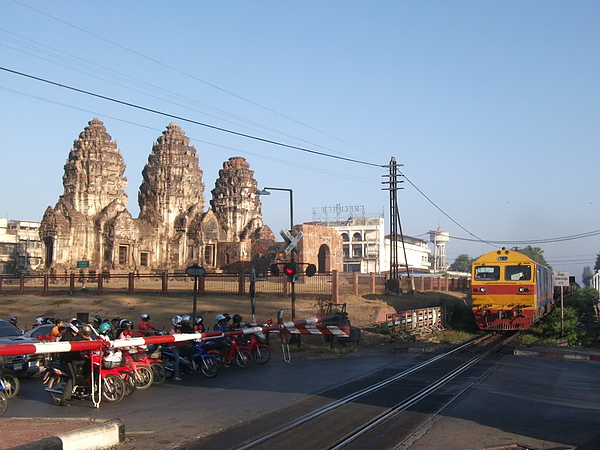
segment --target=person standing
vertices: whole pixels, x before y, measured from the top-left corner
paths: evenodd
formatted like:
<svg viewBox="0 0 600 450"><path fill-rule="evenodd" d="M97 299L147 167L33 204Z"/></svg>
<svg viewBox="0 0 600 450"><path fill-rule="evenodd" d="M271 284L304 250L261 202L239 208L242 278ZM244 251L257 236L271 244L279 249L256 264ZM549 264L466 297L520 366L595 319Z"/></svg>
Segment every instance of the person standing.
<svg viewBox="0 0 600 450"><path fill-rule="evenodd" d="M182 342L170 342L169 345L169 349L172 353L174 358L173 365L174 376L173 380L178 382L183 380L180 377L180 349L182 346ZM182 317L177 315L172 317L172 326L168 333L171 335L182 334L181 327L183 322Z"/></svg>

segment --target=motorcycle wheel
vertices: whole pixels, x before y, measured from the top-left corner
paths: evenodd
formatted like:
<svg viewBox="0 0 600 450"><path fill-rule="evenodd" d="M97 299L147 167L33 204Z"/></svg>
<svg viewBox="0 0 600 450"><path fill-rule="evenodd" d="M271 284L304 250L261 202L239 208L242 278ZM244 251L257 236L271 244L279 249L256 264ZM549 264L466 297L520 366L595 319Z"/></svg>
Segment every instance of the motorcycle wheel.
<svg viewBox="0 0 600 450"><path fill-rule="evenodd" d="M4 388L4 393L8 399L14 398L17 394L20 387L20 383L19 378L8 373L2 373L0 376L0 382Z"/></svg>
<svg viewBox="0 0 600 450"><path fill-rule="evenodd" d="M66 385L66 381L65 377L51 376L47 383L47 389L51 389L56 390L61 392L61 393L49 392L48 393L53 403L60 402L62 399L62 391L63 393Z"/></svg>
<svg viewBox="0 0 600 450"><path fill-rule="evenodd" d="M163 365L165 369L165 372L166 378L171 378L174 376L173 361L168 359L164 360L163 361Z"/></svg>
<svg viewBox="0 0 600 450"><path fill-rule="evenodd" d="M166 369L163 364L164 363L155 362L151 364L151 368L153 372L153 384L155 385L159 385L163 383L166 379L167 377L167 373Z"/></svg>
<svg viewBox="0 0 600 450"><path fill-rule="evenodd" d="M219 363L216 358L212 357L208 357L203 359L202 360L200 369L203 375L208 378L213 378L217 375L219 367Z"/></svg>
<svg viewBox="0 0 600 450"><path fill-rule="evenodd" d="M249 367L252 363L253 359L252 360L252 355L248 349L239 349L239 347L236 351L235 358L236 363L239 367L244 368L245 368Z"/></svg>
<svg viewBox="0 0 600 450"><path fill-rule="evenodd" d="M123 380L125 384L125 396L129 396L133 394L136 390L137 389L137 385L134 378L132 373L130 372L121 372L121 377Z"/></svg>
<svg viewBox="0 0 600 450"><path fill-rule="evenodd" d="M268 347L260 346L253 351L253 355L254 361L258 364L265 364L269 361L270 357L270 351Z"/></svg>
<svg viewBox="0 0 600 450"><path fill-rule="evenodd" d="M0 392L0 416L2 416L6 411L8 407L8 398L4 391L2 389Z"/></svg>
<svg viewBox="0 0 600 450"><path fill-rule="evenodd" d="M148 389L153 383L153 372L150 367L144 366L138 366L134 371L134 377L137 385L137 389L142 390Z"/></svg>
<svg viewBox="0 0 600 450"><path fill-rule="evenodd" d="M122 378L116 375L112 374L108 374L102 381L103 382L102 389L102 395L105 400L112 403L121 401L125 395L126 390L125 383Z"/></svg>

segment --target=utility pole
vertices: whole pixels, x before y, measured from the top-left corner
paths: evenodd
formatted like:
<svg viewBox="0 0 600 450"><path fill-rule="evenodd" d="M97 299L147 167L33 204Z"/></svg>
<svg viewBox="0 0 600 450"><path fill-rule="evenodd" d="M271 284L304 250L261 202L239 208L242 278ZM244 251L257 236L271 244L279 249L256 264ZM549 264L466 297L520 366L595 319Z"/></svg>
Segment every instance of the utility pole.
<svg viewBox="0 0 600 450"><path fill-rule="evenodd" d="M404 188L400 185L404 182L401 178L403 176L399 169L402 165L397 163L394 157L392 157L388 166L388 174L383 176L389 179L381 184L389 185L382 190L389 190L390 194L390 277L386 286L387 291L397 292L401 291L399 272L398 251L398 236L402 244L408 280L410 280L410 274L405 247L404 238L400 221L400 217L397 198L397 191ZM409 291L414 291L414 288Z"/></svg>

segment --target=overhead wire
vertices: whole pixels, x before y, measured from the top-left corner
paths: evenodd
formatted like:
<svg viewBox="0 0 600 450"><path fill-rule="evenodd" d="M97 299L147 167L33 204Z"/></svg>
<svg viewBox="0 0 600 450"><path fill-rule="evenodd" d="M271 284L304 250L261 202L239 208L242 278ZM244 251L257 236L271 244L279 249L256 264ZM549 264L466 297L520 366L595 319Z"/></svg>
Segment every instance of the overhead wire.
<svg viewBox="0 0 600 450"><path fill-rule="evenodd" d="M382 165L352 158L328 154L327 153L268 139L236 131L202 122L139 105L74 87L69 85L63 84L22 72L0 66L0 70L62 88L125 106L167 117L237 136L262 142L307 153L339 160L374 167L383 167Z"/></svg>
<svg viewBox="0 0 600 450"><path fill-rule="evenodd" d="M145 59L163 67L190 78L212 88L255 106L286 119L339 141L364 151L364 149L337 137L295 119L244 97L186 72L164 63L154 58L129 48L128 47L96 34L90 31L72 24L66 21L39 10L29 5L23 3L17 0L13 0L13 2L61 23L72 28L101 40L139 57Z"/></svg>

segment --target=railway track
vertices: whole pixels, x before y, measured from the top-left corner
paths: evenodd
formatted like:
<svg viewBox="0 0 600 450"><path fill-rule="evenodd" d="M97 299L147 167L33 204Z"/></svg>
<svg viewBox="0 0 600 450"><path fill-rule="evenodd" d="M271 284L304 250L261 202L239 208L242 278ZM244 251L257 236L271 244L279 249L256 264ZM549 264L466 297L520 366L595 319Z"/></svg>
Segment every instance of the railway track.
<svg viewBox="0 0 600 450"><path fill-rule="evenodd" d="M321 405L312 401L296 405L278 414L276 424L259 420L241 425L235 429L212 435L185 446L184 448L210 448L269 449L284 442L296 450L320 448L328 449L380 448L406 449L421 429L447 406L478 380L496 364L497 359L487 357L516 336L512 335L489 335L466 343L399 373L386 370L340 388L337 399L332 401L321 396Z"/></svg>

